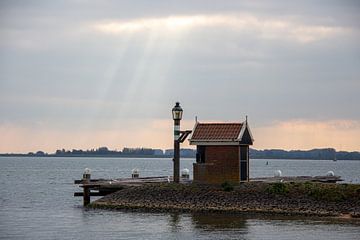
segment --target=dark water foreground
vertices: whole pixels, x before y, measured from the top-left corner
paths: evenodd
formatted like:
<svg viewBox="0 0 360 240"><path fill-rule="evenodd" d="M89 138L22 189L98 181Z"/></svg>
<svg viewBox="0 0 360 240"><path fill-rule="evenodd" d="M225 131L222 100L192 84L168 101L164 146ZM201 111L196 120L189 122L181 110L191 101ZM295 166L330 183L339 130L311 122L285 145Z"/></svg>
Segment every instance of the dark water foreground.
<svg viewBox="0 0 360 240"><path fill-rule="evenodd" d="M172 159L138 159L70 158L0 158L0 239L131 239L302 239L359 239L360 227L358 221L322 218L309 218L250 215L232 215L197 213L156 213L83 209L82 204L82 198L73 198L73 193L80 190L73 184L74 180L80 178L85 167L91 168L93 178L120 178L130 176L132 168L139 168L142 176L155 176L170 175L172 171ZM359 181L360 162L352 161L336 162L328 161L265 160L251 160L250 170L253 177L273 175L274 170L281 169L285 175L322 175L331 169L348 181ZM186 167L190 169L194 160L181 160L182 168Z"/></svg>

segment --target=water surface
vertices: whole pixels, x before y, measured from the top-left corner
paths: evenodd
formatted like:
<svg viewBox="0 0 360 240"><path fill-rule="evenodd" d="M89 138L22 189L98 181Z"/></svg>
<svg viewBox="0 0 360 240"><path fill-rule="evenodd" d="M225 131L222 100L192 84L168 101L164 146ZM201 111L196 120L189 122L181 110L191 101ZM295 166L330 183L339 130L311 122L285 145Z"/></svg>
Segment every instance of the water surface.
<svg viewBox="0 0 360 240"><path fill-rule="evenodd" d="M34 158L0 157L0 239L175 239L305 239L359 239L360 233L360 224L356 221L343 221L327 219L302 219L241 215L186 214L131 212L96 210L87 210L82 207L82 198L73 198L73 192L80 191L72 182L80 178L85 167L92 168L92 178L110 178L129 177L133 168L139 168L141 176L172 175L172 161L167 159L67 158ZM322 175L331 170L340 175L348 182L360 182L360 161L352 161L280 160L251 160L250 171L251 177L272 176L275 170L281 169L284 175ZM192 167L193 159L186 159L181 161L181 168L189 168L192 176Z"/></svg>

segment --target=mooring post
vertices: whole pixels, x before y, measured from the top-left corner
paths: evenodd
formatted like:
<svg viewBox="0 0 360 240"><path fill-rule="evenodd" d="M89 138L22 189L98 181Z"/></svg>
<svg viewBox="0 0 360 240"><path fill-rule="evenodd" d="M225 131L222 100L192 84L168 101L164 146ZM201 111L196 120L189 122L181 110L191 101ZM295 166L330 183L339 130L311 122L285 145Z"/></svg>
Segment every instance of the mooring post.
<svg viewBox="0 0 360 240"><path fill-rule="evenodd" d="M90 202L90 188L87 186L83 186L83 205L85 206L89 204ZM83 179L83 184L85 184L90 183L91 173L90 169L88 168L87 167L84 171L82 181Z"/></svg>

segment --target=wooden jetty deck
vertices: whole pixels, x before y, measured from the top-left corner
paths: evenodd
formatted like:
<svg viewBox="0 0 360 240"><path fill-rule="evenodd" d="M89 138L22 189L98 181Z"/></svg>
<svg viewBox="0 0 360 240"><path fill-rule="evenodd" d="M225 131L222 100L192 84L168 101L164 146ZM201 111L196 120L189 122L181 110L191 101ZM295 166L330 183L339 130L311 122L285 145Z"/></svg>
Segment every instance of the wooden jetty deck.
<svg viewBox="0 0 360 240"><path fill-rule="evenodd" d="M74 195L76 197L83 197L84 206L90 203L90 196L104 196L122 189L126 187L136 186L140 186L145 184L164 183L169 183L173 181L172 176L160 176L158 177L151 177L131 178L109 179L96 179L84 178L80 180L75 180L73 184L79 184L79 187L83 188L83 192L75 192ZM179 182L185 184L193 182L187 178L181 178Z"/></svg>
<svg viewBox="0 0 360 240"><path fill-rule="evenodd" d="M343 181L340 176L285 176L281 177L268 177L254 178L249 180L252 181L257 182L255 181L262 182L294 182L314 182L331 183L335 183L341 181Z"/></svg>
<svg viewBox="0 0 360 240"><path fill-rule="evenodd" d="M166 176L152 177L130 178L108 179L91 179L89 174L85 175L84 173L83 179L74 181L74 184L78 184L84 190L81 192L75 192L74 195L76 197L83 197L83 201L84 207L90 203L90 196L104 196L125 188L133 186L140 186L145 184L164 183L169 183L173 181L172 177ZM307 182L305 181L314 182L331 183L335 183L339 181L343 181L340 176L285 176L281 177L271 177L253 178L249 180L252 182L270 182L268 183L277 182ZM187 184L193 182L188 178L181 178L180 183Z"/></svg>

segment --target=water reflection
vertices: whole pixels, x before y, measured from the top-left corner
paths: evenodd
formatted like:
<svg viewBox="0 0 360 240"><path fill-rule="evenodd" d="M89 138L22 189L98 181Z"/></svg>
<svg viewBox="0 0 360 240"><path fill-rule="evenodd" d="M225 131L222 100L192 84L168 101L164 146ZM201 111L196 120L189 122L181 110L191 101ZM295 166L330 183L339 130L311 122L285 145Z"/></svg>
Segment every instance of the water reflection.
<svg viewBox="0 0 360 240"><path fill-rule="evenodd" d="M208 213L193 213L191 217L192 217L192 222L194 227L197 228L207 230L225 230L229 229L233 230L237 230L246 234L248 230L246 220L244 217L237 215L222 214Z"/></svg>
<svg viewBox="0 0 360 240"><path fill-rule="evenodd" d="M176 232L181 228L180 223L181 217L180 213L170 213L169 218L169 225L171 229L171 232Z"/></svg>

